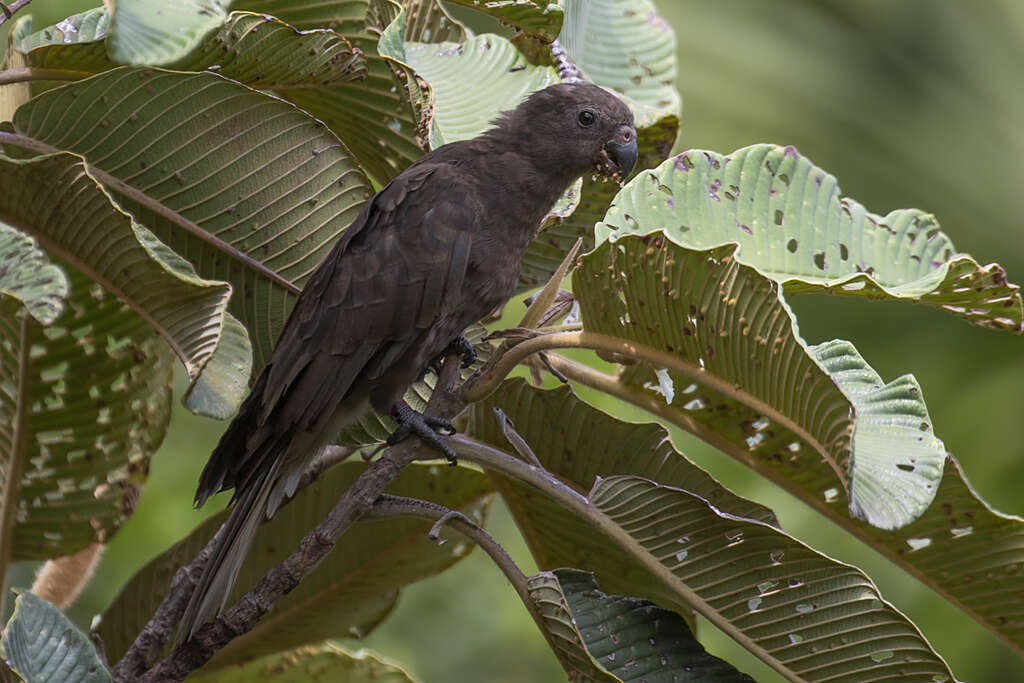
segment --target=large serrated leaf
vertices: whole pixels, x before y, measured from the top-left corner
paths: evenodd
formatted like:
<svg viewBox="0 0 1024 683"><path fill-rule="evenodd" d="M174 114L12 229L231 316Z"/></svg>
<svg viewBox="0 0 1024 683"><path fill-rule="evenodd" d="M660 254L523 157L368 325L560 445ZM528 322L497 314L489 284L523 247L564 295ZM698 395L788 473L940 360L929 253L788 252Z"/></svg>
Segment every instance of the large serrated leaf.
<svg viewBox="0 0 1024 683"><path fill-rule="evenodd" d="M685 683L689 681L722 682L749 682L753 680L727 663L708 654L681 616L643 599L605 594L599 588L592 574L572 569L560 569L533 575L529 580L531 595L542 611L545 626L555 638L556 652L572 672L571 680L580 682Z"/></svg>
<svg viewBox="0 0 1024 683"><path fill-rule="evenodd" d="M729 243L739 244L736 258L784 285L788 293L815 292L905 300L945 309L977 325L1020 332L1024 315L1018 286L1007 283L1004 270L996 264L981 266L969 256L958 253L933 216L914 209L895 210L884 216L872 215L860 204L841 195L835 178L812 164L792 147L761 144L724 155L697 150L682 153L652 171L640 175L620 192L604 221L596 227L598 240L659 231L683 246L702 249Z"/></svg>
<svg viewBox="0 0 1024 683"><path fill-rule="evenodd" d="M0 645L0 654L12 669L29 683L106 683L112 680L110 673L103 664L88 637L51 603L28 592L19 592L13 615L5 628Z"/></svg>
<svg viewBox="0 0 1024 683"><path fill-rule="evenodd" d="M149 459L163 440L170 419L173 354L144 320L113 296L66 264L72 291L62 315L45 328L22 315L0 315L0 460L3 464L4 492L0 505L5 523L1 560L41 560L73 553L96 541L106 541L133 510L139 487L149 471Z"/></svg>
<svg viewBox="0 0 1024 683"><path fill-rule="evenodd" d="M628 366L619 381L634 391L665 404L659 413L753 466L788 489L820 495L827 490L845 500L843 489L853 468L859 481L849 505L851 513L887 530L903 526L919 516L931 502L940 477L944 448L932 435L930 423L918 435L925 441L908 443L905 429L890 430L868 418L862 428L853 417L857 402L868 395L848 395L798 335L792 315L775 282L735 259L735 244L704 250L685 249L658 233L645 237L627 236L613 243L606 242L585 258L573 281L586 329L644 344L651 351L647 363ZM923 403L895 401L886 407L889 419L920 425ZM650 387L656 369L665 368L675 388L671 401ZM908 471L911 456L921 461ZM862 456L866 466L861 470L856 461ZM897 490L888 480L902 481Z"/></svg>
<svg viewBox="0 0 1024 683"><path fill-rule="evenodd" d="M38 249L35 240L0 221L0 300L9 297L21 303L37 322L46 325L54 321L64 309L64 300L69 292L68 279L60 267L51 263L44 252Z"/></svg>
<svg viewBox="0 0 1024 683"><path fill-rule="evenodd" d="M562 28L565 12L557 3L540 0L493 0L482 2L478 0L449 0L455 4L466 6L494 17L520 31L545 43L550 43L557 38Z"/></svg>
<svg viewBox="0 0 1024 683"><path fill-rule="evenodd" d="M363 522L349 529L332 552L252 630L221 650L207 667L214 670L269 653L329 638L359 637L370 632L391 611L403 585L444 570L466 554L470 547L445 531L442 535L454 541L440 546L427 538L429 523L411 518ZM329 470L261 527L241 571L229 605L250 589L264 573L294 551L299 538L319 523L365 467L364 463L345 463ZM104 614L96 630L102 636L110 661L118 660L159 604L175 571L194 557L226 518L226 511L216 515L138 572ZM387 491L397 495L428 499L482 521L491 498L490 484L481 473L468 469L418 465L409 467Z"/></svg>
<svg viewBox="0 0 1024 683"><path fill-rule="evenodd" d="M262 88L314 87L362 79L366 72L365 60L343 37L328 29L300 31L273 17L254 13L232 12L218 30L205 37L185 56L168 64L168 68L185 71L213 70L233 80ZM108 56L105 40L108 26L108 13L101 7L69 17L56 25L31 33L31 20L19 22L14 31L15 45L32 67L65 70L83 74L93 74L115 68L119 64Z"/></svg>
<svg viewBox="0 0 1024 683"><path fill-rule="evenodd" d="M347 683L415 683L411 677L397 665L382 659L364 650L351 652L332 642L317 645L306 645L290 650L265 656L252 661L228 667L206 674L201 671L189 679L199 683L249 683L256 681L272 680L276 683L308 683L312 681L343 681Z"/></svg>
<svg viewBox="0 0 1024 683"><path fill-rule="evenodd" d="M245 386L225 380L237 372L247 377L251 363L251 350L246 336L227 312L231 289L227 283L208 281L198 277L190 265L124 212L103 189L80 156L61 153L21 160L0 155L0 184L13 189L0 196L0 217L37 238L48 252L65 260L129 304L161 334L182 361L193 383L185 404L222 418L231 414L245 395ZM199 379L206 368L223 379ZM228 344L223 331L230 325L231 339Z"/></svg>
<svg viewBox="0 0 1024 683"><path fill-rule="evenodd" d="M264 365L297 292L373 192L367 180L342 144L319 122L286 103L209 72L194 74L122 67L39 95L17 111L11 128L18 144L37 149L65 149L80 155L118 201L172 249L193 264L202 278L229 280L235 289L229 307L250 331L256 369Z"/></svg>
<svg viewBox="0 0 1024 683"><path fill-rule="evenodd" d="M231 2L219 0L180 0L170 3L159 0L119 0L111 5L113 9L109 27L110 36L107 41L107 48L112 59L119 64L160 66L172 63L190 53L201 40L222 25L226 17L226 6Z"/></svg>
<svg viewBox="0 0 1024 683"><path fill-rule="evenodd" d="M945 663L908 619L882 598L871 580L858 569L824 556L770 525L721 513L698 496L638 477L617 476L598 482L588 496L589 502L613 521L630 540L619 540L641 562L653 570L665 587L681 596L701 614L789 680L950 680L953 676Z"/></svg>

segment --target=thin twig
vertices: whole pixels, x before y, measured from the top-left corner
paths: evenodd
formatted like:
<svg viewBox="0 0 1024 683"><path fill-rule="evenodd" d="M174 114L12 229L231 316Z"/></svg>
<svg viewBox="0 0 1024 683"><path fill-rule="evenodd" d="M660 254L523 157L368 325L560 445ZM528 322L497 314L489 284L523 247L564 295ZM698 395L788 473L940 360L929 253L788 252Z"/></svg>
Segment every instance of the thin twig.
<svg viewBox="0 0 1024 683"><path fill-rule="evenodd" d="M537 467L543 467L541 463L532 449L526 441L515 429L514 425L509 417L499 407L494 407L493 411L498 421L504 435L506 439L523 459L531 463Z"/></svg>
<svg viewBox="0 0 1024 683"><path fill-rule="evenodd" d="M382 519L411 516L437 520L430 533L435 535L441 526L446 524L482 549L502 572L515 590L526 609L553 650L558 651L558 645L553 639L538 605L531 595L528 583L528 578L519 568L503 547L481 527L461 513L428 501L384 494L380 497L366 514L363 519Z"/></svg>
<svg viewBox="0 0 1024 683"><path fill-rule="evenodd" d="M204 664L218 651L235 638L251 630L263 615L294 588L328 554L344 531L367 512L389 484L410 464L418 459L437 456L417 439L409 439L387 450L381 458L367 466L355 483L345 492L324 520L302 538L296 550L283 561L268 571L259 582L234 605L200 628L191 639L182 644L166 659L143 675L139 670L124 670L120 680L139 680L143 682L180 681ZM446 357L439 379L425 412L434 416L454 417L464 406L450 390L459 375L459 359L456 353ZM195 586L195 581L181 589L178 599L187 602Z"/></svg>
<svg viewBox="0 0 1024 683"><path fill-rule="evenodd" d="M3 15L0 19L0 25L12 18L15 13L29 4L33 0L15 0L9 4L0 2L0 9Z"/></svg>

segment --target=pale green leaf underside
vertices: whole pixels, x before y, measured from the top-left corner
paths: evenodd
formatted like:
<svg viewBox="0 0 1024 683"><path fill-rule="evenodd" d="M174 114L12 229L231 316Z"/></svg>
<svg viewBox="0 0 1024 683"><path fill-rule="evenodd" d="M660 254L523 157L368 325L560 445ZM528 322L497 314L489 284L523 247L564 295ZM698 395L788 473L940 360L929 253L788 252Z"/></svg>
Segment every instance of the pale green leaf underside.
<svg viewBox="0 0 1024 683"><path fill-rule="evenodd" d="M735 244L700 251L680 247L658 233L644 237L626 236L613 244L606 242L586 258L573 283L586 329L641 343L664 355L649 362L665 367L675 387L673 401L666 403L649 364L638 364L625 368L619 379L639 393L657 398L658 411L684 428L747 461L759 464L761 472L785 485L807 486L810 480L845 500L852 437L855 458L871 464L858 470L859 484L850 503L850 512L884 528L896 528L912 521L926 509L942 471L934 459L942 452L940 443L925 431L931 459L907 473L899 466L924 455L917 441L907 444L906 431L871 428L854 437L856 397L845 394L796 332L794 319L775 282L735 259ZM920 425L921 401L892 404L890 419ZM920 495L911 496L884 483L887 478L899 478ZM872 494L865 500L856 497L865 492Z"/></svg>
<svg viewBox="0 0 1024 683"><path fill-rule="evenodd" d="M441 534L452 541L440 546L426 537L430 522L405 518L362 522L351 528L313 573L276 605L254 630L234 640L206 666L216 670L258 656L330 638L359 637L368 633L391 612L402 586L441 571L463 557L471 548L452 531ZM301 537L321 521L366 465L352 462L333 467L260 528L228 603L232 603L256 584L266 571L292 553ZM120 657L160 603L177 568L191 560L224 521L227 513L222 511L141 569L129 582L105 613L98 628L112 661ZM416 465L408 468L387 491L393 494L430 500L482 521L492 495L486 477L473 469Z"/></svg>
<svg viewBox="0 0 1024 683"><path fill-rule="evenodd" d="M6 479L12 471L20 473L11 498L0 502L14 511L10 553L13 560L40 560L71 554L96 541L105 542L132 512L138 488L148 473L149 459L164 437L170 420L173 355L151 326L115 297L65 263L72 288L62 315L45 328L20 316L0 315L0 475ZM19 375L25 378L25 391L18 395ZM19 363L25 352L30 356L26 365ZM19 428L19 410L26 414Z"/></svg>
<svg viewBox="0 0 1024 683"><path fill-rule="evenodd" d="M556 3L543 0L450 0L455 4L466 6L489 15L521 31L546 43L550 43L558 37L564 20L565 11Z"/></svg>
<svg viewBox="0 0 1024 683"><path fill-rule="evenodd" d="M109 187L122 205L195 268L201 277L229 281L234 289L229 308L250 331L256 368L262 367L294 302L296 291L314 271L371 194L370 184L346 149L323 125L289 104L211 73L183 73L123 67L46 92L18 109L13 124L15 132L32 141L81 154L89 165L130 186L131 192Z"/></svg>
<svg viewBox="0 0 1024 683"><path fill-rule="evenodd" d="M315 645L306 645L282 652L265 656L249 662L228 667L204 674L201 670L192 680L198 683L251 683L255 681L271 680L275 683L308 683L312 681L343 681L347 683L415 683L414 679L397 665L364 650L352 652L332 642Z"/></svg>
<svg viewBox="0 0 1024 683"><path fill-rule="evenodd" d="M726 156L697 150L686 152L641 175L620 192L604 220L596 229L598 240L616 239L622 235L663 231L672 240L689 248L707 248L728 243L739 244L738 259L785 285L787 292L816 292L906 300L948 310L977 325L1021 332L1022 305L1018 286L1007 283L1003 269L995 264L984 266L958 252L932 216L914 209L896 210L885 216L871 214L860 204L841 195L835 178L817 167L791 147L764 144L747 147Z"/></svg>
<svg viewBox="0 0 1024 683"><path fill-rule="evenodd" d="M111 58L118 64L160 66L172 63L189 54L204 37L218 28L225 21L227 0L178 0L172 3L161 0L116 0L110 21L107 48Z"/></svg>
<svg viewBox="0 0 1024 683"><path fill-rule="evenodd" d="M934 436L931 421L918 384L912 375L905 375L887 384L862 358L851 343L840 339L811 347L812 354L855 405L856 415L850 481L851 514L857 518L872 520L877 527L890 529L905 525L907 518L917 518L933 500L941 478L946 455L944 444Z"/></svg>
<svg viewBox="0 0 1024 683"><path fill-rule="evenodd" d="M590 502L614 521L636 544L634 551L659 568L658 578L681 595L692 594L701 613L717 615L720 627L780 673L808 681L829 680L952 680L952 673L912 623L882 599L872 581L859 570L822 555L768 524L719 513L700 497L638 477L618 476L599 481L589 495Z"/></svg>
<svg viewBox="0 0 1024 683"><path fill-rule="evenodd" d="M112 680L110 673L103 664L88 637L81 631L51 603L26 591L19 591L12 617L5 629L0 645L0 655L28 683L104 683Z"/></svg>
<svg viewBox="0 0 1024 683"><path fill-rule="evenodd" d="M652 1L642 0L561 0L566 16L559 40L587 79L625 95L633 107L638 126L646 128L665 116L680 116L682 104L675 87L676 67L676 38L671 26L658 15Z"/></svg>
<svg viewBox="0 0 1024 683"><path fill-rule="evenodd" d="M363 56L353 51L348 41L333 31L326 29L300 31L273 17L251 13L233 12L219 29L205 37L186 56L169 64L169 68L185 71L213 70L234 80L262 88L315 87L365 78L366 66ZM31 34L31 21L23 20L15 29L15 44L25 54L29 64L35 68L61 69L93 74L115 68L118 64L108 56L106 46L107 12L102 7L69 17L56 25Z"/></svg>
<svg viewBox="0 0 1024 683"><path fill-rule="evenodd" d="M36 247L36 242L29 236L5 224L0 221L0 298L9 297L19 301L40 324L49 324L61 314L69 288L68 279L59 266L52 264L45 253Z"/></svg>
<svg viewBox="0 0 1024 683"><path fill-rule="evenodd" d="M448 142L472 138L487 129L501 112L514 109L528 94L560 81L552 67L532 65L507 39L491 34L483 34L471 38L464 43L406 43L404 49L407 63L433 86L435 109L430 136L431 146L435 148Z"/></svg>
<svg viewBox="0 0 1024 683"><path fill-rule="evenodd" d="M533 575L529 580L531 595L541 609L547 630L554 638L557 655L579 673L579 681L639 683L676 682L748 682L753 680L725 662L708 654L697 640L683 618L646 600L602 593L591 573L570 569L560 569Z"/></svg>
<svg viewBox="0 0 1024 683"><path fill-rule="evenodd" d="M74 154L62 153L25 159L13 159L0 154L0 185L14 189L0 196L0 218L33 235L48 252L69 262L128 303L162 335L181 360L194 383L207 367L219 376L232 369L247 369L251 363L251 350L246 337L233 337L231 345L219 348L223 329L230 317L227 309L231 295L230 284L201 279L190 265L122 210L98 183L81 157ZM246 394L243 387L205 381L201 393L208 395L201 404L221 403L223 407L212 414L227 417ZM210 392L219 387L224 391L217 397Z"/></svg>

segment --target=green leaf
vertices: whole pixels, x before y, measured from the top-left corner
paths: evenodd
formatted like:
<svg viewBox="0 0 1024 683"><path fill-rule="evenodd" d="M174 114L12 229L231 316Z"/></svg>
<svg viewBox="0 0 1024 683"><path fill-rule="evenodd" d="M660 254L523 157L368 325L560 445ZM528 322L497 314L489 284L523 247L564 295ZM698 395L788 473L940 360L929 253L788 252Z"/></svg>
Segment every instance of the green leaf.
<svg viewBox="0 0 1024 683"><path fill-rule="evenodd" d="M795 321L776 284L734 257L735 245L699 250L684 249L658 233L646 237L626 236L614 243L606 242L585 258L573 281L585 329L643 344L645 363L626 367L617 382L657 412L751 466L798 495L818 497L827 491L843 502L849 475L858 480L849 503L850 513L886 530L901 527L921 515L933 498L939 480L945 448L932 436L930 422L923 428L921 399L884 404L885 418L866 418L862 427L855 415L859 400L869 404L910 387L913 380L902 380L875 393L858 393L859 384L846 389L833 378L797 333ZM658 390L655 371L664 368L675 389L670 401ZM907 424L918 426L920 441L908 440ZM912 471L906 471L912 457L919 460ZM904 427L887 429L886 419ZM898 491L886 481L900 480Z"/></svg>
<svg viewBox="0 0 1024 683"><path fill-rule="evenodd" d="M465 6L487 14L516 29L545 43L550 43L557 38L562 28L565 12L558 4L541 0L502 0L482 2L478 0L449 0L455 4Z"/></svg>
<svg viewBox="0 0 1024 683"><path fill-rule="evenodd" d="M657 573L659 580L730 636L786 677L798 680L880 680L889 679L952 680L952 673L912 623L881 597L871 580L859 570L822 555L770 525L721 513L697 495L637 477L616 476L598 482L587 498L627 535L634 556Z"/></svg>
<svg viewBox="0 0 1024 683"><path fill-rule="evenodd" d="M149 459L162 440L170 419L173 354L147 323L114 296L67 264L63 265L72 285L63 313L47 327L5 306L0 318L0 398L0 521L0 567L11 561L48 559L75 553L93 542L105 542L131 513L141 483L148 473Z"/></svg>
<svg viewBox="0 0 1024 683"><path fill-rule="evenodd" d="M587 79L601 86L610 88L628 98L637 118L638 127L647 127L665 116L679 116L682 106L680 97L675 88L676 72L676 38L672 27L658 15L653 3L649 0L561 0L567 18L558 39Z"/></svg>
<svg viewBox="0 0 1024 683"><path fill-rule="evenodd" d="M762 144L741 149L727 156L701 151L685 152L633 180L617 197L605 220L596 227L598 240L661 231L678 244L698 250L726 244L738 244L737 259L784 285L788 293L814 292L904 300L944 309L978 325L1021 333L1023 313L1019 287L1007 283L1004 270L996 264L981 266L969 256L958 253L933 216L914 209L895 210L884 216L869 213L862 205L841 195L835 178L813 165L793 148Z"/></svg>
<svg viewBox="0 0 1024 683"><path fill-rule="evenodd" d="M110 35L106 44L111 58L118 64L159 66L170 64L189 54L202 39L222 25L226 18L226 2L219 0L182 0L172 3L155 0L118 0L114 5L109 27Z"/></svg>
<svg viewBox="0 0 1024 683"><path fill-rule="evenodd" d="M300 31L273 17L260 14L233 12L219 29L205 37L187 55L170 63L168 67L184 71L212 70L236 81L262 88L315 87L364 78L366 74L365 60L343 37L328 29ZM22 37L15 43L32 67L65 70L93 74L115 68L118 64L108 56L106 47L107 19L106 9L101 7L69 17L58 24ZM19 24L19 36L31 29L30 25Z"/></svg>
<svg viewBox="0 0 1024 683"><path fill-rule="evenodd" d="M854 517L872 520L883 519L889 522L875 525L883 528L896 528L910 515L917 517L918 506L933 500L946 458L944 444L934 436L931 421L918 384L912 375L905 375L887 384L861 357L850 342L834 340L810 348L816 359L855 406L856 414L850 482L850 499ZM892 453L897 453L894 467Z"/></svg>
<svg viewBox="0 0 1024 683"><path fill-rule="evenodd" d="M28 592L17 591L18 595L13 614L4 631L0 646L0 654L13 670L30 683L63 683L71 681L78 683L102 683L112 681L111 675L103 664L88 637L49 602Z"/></svg>
<svg viewBox="0 0 1024 683"><path fill-rule="evenodd" d="M282 1L243 2L245 9L258 12L265 11L300 29L330 27L345 37L364 53L367 61L367 77L361 81L320 88L283 91L283 96L322 121L342 140L364 169L380 183L385 184L423 154L427 143L430 98L429 89L423 88L407 65L378 53L378 40L384 40L383 34L399 17L402 7L392 0L331 0L313 5L295 0ZM406 36L405 17L402 13L401 25L392 29L399 36Z"/></svg>
<svg viewBox="0 0 1024 683"><path fill-rule="evenodd" d="M64 311L64 301L69 291L68 279L61 269L50 262L45 253L38 249L35 241L29 236L5 224L0 221L0 302L5 296L18 300L39 324L46 325L51 323Z"/></svg>
<svg viewBox="0 0 1024 683"><path fill-rule="evenodd" d="M518 378L506 381L489 399L473 404L468 434L497 448L511 450L493 410L500 409L512 422L517 432L533 450L544 468L583 494L601 479L617 475L641 476L694 493L725 513L777 525L774 513L766 507L736 495L674 449L664 428L655 424L633 424L620 421L580 401L567 386L548 391L537 390ZM498 489L507 503L540 569L574 566L593 571L606 591L626 595L641 595L686 611L676 594L660 592L658 579L623 551L608 546L582 521L565 512L556 502L534 488L503 477L492 475Z"/></svg>
<svg viewBox="0 0 1024 683"><path fill-rule="evenodd" d="M415 683L414 679L398 666L364 650L352 652L331 642L317 645L305 645L295 649L266 656L246 663L235 665L206 674L201 671L192 679L197 683L249 683L253 681L272 680L276 683L307 683L311 681L343 681L347 683Z"/></svg>
<svg viewBox="0 0 1024 683"><path fill-rule="evenodd" d="M528 94L560 81L555 70L548 66L531 65L510 41L494 34L481 34L461 43L404 43L404 60L431 85L435 100L434 116L431 124L430 141L432 149L453 141L473 138L489 128L499 113L515 108Z"/></svg>
<svg viewBox="0 0 1024 683"><path fill-rule="evenodd" d="M35 236L48 252L68 262L119 297L158 331L181 359L193 383L187 403L192 409L204 408L208 414L223 417L230 415L246 393L245 383L251 363L251 348L227 310L232 288L227 283L208 281L197 276L194 269L118 206L98 182L80 156L65 153L19 160L0 155L0 185L18 189L0 196L0 218ZM243 372L241 383L205 380L196 385L205 368L222 378L226 373ZM232 336L229 343L221 345L223 331L229 324Z"/></svg>
<svg viewBox="0 0 1024 683"><path fill-rule="evenodd" d="M90 171L139 222L147 226L168 247L189 261L203 278L229 281L234 289L229 308L250 331L256 368L263 367L298 291L371 195L370 184L342 144L319 122L286 103L211 73L192 74L123 67L46 92L21 107L13 120L14 143L37 150L64 149L83 156Z"/></svg>
<svg viewBox="0 0 1024 683"><path fill-rule="evenodd" d="M535 574L529 580L531 595L542 611L546 626L554 636L559 657L577 671L574 681L611 681L632 682L679 681L736 682L754 680L723 661L710 655L696 639L683 618L646 600L602 593L592 574L570 568Z"/></svg>
<svg viewBox="0 0 1024 683"><path fill-rule="evenodd" d="M413 519L360 522L348 530L325 560L250 632L238 638L216 655L207 668L214 670L274 652L329 638L361 637L377 626L392 610L402 586L441 571L465 556L470 547L452 531L441 534L453 541L440 547L426 536L431 523ZM364 463L344 463L329 470L260 528L228 603L232 603L252 587L266 571L291 554L301 537L321 521L365 467ZM105 612L96 630L101 635L111 662L119 659L162 600L175 570L193 558L228 516L226 511L215 516L143 568L132 579ZM485 476L475 470L427 465L410 466L387 491L394 494L431 500L482 521L491 498L491 488Z"/></svg>

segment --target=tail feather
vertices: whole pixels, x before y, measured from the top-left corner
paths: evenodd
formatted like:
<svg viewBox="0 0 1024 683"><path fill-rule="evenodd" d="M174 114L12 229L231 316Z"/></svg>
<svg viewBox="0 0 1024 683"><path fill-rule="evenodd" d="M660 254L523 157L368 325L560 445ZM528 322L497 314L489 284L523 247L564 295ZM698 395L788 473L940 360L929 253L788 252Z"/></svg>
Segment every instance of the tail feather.
<svg viewBox="0 0 1024 683"><path fill-rule="evenodd" d="M230 594L257 531L267 515L267 500L274 486L279 463L275 462L260 474L259 478L238 495L224 528L224 534L210 560L206 566L179 625L179 631L187 634L190 639L200 627L222 610Z"/></svg>

